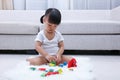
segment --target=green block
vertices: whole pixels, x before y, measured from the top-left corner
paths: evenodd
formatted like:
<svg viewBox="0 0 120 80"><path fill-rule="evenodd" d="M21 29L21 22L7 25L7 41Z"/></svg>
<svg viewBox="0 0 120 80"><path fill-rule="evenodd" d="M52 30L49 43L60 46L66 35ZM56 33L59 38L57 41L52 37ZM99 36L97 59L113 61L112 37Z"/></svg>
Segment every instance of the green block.
<svg viewBox="0 0 120 80"><path fill-rule="evenodd" d="M56 62L54 61L50 62L53 64L56 64Z"/></svg>
<svg viewBox="0 0 120 80"><path fill-rule="evenodd" d="M30 67L30 69L34 71L35 70L37 69L34 67Z"/></svg>
<svg viewBox="0 0 120 80"><path fill-rule="evenodd" d="M45 77L46 73L42 73L41 76L41 77Z"/></svg>

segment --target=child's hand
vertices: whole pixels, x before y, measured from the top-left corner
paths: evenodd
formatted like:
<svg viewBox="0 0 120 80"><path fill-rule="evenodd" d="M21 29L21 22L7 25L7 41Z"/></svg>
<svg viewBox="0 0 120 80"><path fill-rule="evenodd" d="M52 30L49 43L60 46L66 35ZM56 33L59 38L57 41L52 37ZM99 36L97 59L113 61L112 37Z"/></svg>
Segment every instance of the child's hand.
<svg viewBox="0 0 120 80"><path fill-rule="evenodd" d="M62 60L60 59L62 59L61 56L62 55L57 55L57 57L56 61L58 65Z"/></svg>
<svg viewBox="0 0 120 80"><path fill-rule="evenodd" d="M56 61L56 57L54 56L48 55L45 57L49 62L53 61Z"/></svg>

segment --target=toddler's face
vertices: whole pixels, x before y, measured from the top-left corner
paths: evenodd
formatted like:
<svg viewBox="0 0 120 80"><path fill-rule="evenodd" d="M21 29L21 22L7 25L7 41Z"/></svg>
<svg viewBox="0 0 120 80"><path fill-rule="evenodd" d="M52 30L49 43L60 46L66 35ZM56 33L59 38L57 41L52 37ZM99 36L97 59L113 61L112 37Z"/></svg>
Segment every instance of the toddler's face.
<svg viewBox="0 0 120 80"><path fill-rule="evenodd" d="M49 23L47 19L44 21L45 26L45 30L49 33L51 33L55 32L55 31L57 27L57 25L55 24Z"/></svg>

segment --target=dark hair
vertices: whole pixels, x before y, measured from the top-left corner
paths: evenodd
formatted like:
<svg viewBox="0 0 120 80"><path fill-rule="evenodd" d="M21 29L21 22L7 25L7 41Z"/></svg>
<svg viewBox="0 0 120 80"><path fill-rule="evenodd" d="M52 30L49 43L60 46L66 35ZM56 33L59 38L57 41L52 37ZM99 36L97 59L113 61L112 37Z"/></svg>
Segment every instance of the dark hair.
<svg viewBox="0 0 120 80"><path fill-rule="evenodd" d="M61 14L59 10L55 8L51 8L47 9L44 15L40 18L40 22L43 23L43 17L46 16L48 17L48 22L51 23L59 25L61 21Z"/></svg>

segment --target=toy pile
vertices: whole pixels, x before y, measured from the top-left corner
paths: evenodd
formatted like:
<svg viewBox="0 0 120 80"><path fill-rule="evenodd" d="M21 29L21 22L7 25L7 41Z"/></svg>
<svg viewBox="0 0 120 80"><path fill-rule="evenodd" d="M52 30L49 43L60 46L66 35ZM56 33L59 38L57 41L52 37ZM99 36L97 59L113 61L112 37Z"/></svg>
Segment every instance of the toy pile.
<svg viewBox="0 0 120 80"><path fill-rule="evenodd" d="M37 71L35 70L39 71L37 70L42 71L41 77L44 77L52 75L61 74L64 72L62 68L65 67L67 67L67 69L73 71L73 67L77 67L76 63L77 63L75 59L76 58L71 59L68 63L66 62L64 62L58 65L57 66L55 61L53 61L46 65L50 67L48 68L42 67L34 68L36 67L31 67L29 68L33 71ZM57 67L57 69L54 69L54 67Z"/></svg>

